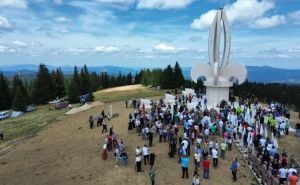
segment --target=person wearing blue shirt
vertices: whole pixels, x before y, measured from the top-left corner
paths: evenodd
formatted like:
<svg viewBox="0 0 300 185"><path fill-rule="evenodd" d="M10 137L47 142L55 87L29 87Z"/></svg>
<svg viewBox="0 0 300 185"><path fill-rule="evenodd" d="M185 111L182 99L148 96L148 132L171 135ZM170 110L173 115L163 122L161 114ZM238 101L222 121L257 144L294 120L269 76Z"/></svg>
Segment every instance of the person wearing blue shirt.
<svg viewBox="0 0 300 185"><path fill-rule="evenodd" d="M239 164L237 160L237 158L235 158L232 162L232 163L230 167L230 168L232 172L233 177L233 181L236 181L237 180L237 176L236 176L238 168L239 168Z"/></svg>
<svg viewBox="0 0 300 185"><path fill-rule="evenodd" d="M182 177L183 179L186 175L186 178L188 178L188 173L189 159L187 156L182 156L181 161L182 173Z"/></svg>
<svg viewBox="0 0 300 185"><path fill-rule="evenodd" d="M270 154L270 156L274 157L277 151L276 150L274 146L273 145L269 152Z"/></svg>

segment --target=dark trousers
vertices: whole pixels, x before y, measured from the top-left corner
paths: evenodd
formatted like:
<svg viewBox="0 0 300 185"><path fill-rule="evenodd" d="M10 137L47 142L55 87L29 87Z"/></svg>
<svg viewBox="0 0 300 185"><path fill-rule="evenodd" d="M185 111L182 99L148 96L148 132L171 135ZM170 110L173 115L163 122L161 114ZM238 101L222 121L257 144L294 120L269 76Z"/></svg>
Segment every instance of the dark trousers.
<svg viewBox="0 0 300 185"><path fill-rule="evenodd" d="M141 172L141 161L137 162L136 163L136 170L137 172Z"/></svg>
<svg viewBox="0 0 300 185"><path fill-rule="evenodd" d="M151 180L151 185L155 185L155 180Z"/></svg>
<svg viewBox="0 0 300 185"><path fill-rule="evenodd" d="M0 133L0 140L3 140L3 135L4 134Z"/></svg>
<svg viewBox="0 0 300 185"><path fill-rule="evenodd" d="M213 166L216 167L218 166L218 158L213 158Z"/></svg>
<svg viewBox="0 0 300 185"><path fill-rule="evenodd" d="M159 141L161 144L163 136L161 135L159 135Z"/></svg>
<svg viewBox="0 0 300 185"><path fill-rule="evenodd" d="M94 122L90 122L90 129L93 129L93 126Z"/></svg>
<svg viewBox="0 0 300 185"><path fill-rule="evenodd" d="M149 155L144 155L144 164L145 166L148 162L149 165Z"/></svg>
<svg viewBox="0 0 300 185"><path fill-rule="evenodd" d="M182 177L183 179L186 175L186 178L188 178L188 168L186 167L182 167Z"/></svg>
<svg viewBox="0 0 300 185"><path fill-rule="evenodd" d="M152 147L152 143L153 139L149 139L149 147Z"/></svg>
<svg viewBox="0 0 300 185"><path fill-rule="evenodd" d="M235 170L236 171L232 171L233 179L235 182L237 180L236 173L237 175L237 171Z"/></svg>
<svg viewBox="0 0 300 185"><path fill-rule="evenodd" d="M102 133L105 133L103 132L107 133L107 125L103 125Z"/></svg>

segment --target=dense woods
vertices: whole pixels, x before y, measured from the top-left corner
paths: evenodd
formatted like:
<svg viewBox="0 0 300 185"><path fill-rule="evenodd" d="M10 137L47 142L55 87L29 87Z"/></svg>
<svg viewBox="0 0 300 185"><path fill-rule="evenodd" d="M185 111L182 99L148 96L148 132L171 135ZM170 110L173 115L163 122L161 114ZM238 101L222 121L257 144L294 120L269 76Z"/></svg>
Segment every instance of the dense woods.
<svg viewBox="0 0 300 185"><path fill-rule="evenodd" d="M11 108L18 111L26 111L26 105L33 104L46 104L47 102L57 98L65 98L72 103L79 102L79 95L89 94L92 99L92 92L106 88L134 84L141 84L147 86L159 87L163 89L181 89L186 87L204 90L203 82L199 79L197 84L190 80L184 79L181 68L178 62L173 66L169 65L163 69L159 68L151 69L143 69L135 74L130 73L126 74L119 73L118 75L111 75L105 72L98 73L94 72L89 72L88 68L85 64L81 69L74 65L73 75L69 76L65 76L61 69L59 68L50 72L45 64L40 64L36 78L31 81L22 80L17 74L10 82L0 71L0 110L11 109ZM252 95L258 97L259 101L269 102L274 101L286 104L298 111L300 111L300 85L292 85L276 83L256 83L247 81L239 86L232 87L233 94L236 96L245 96Z"/></svg>

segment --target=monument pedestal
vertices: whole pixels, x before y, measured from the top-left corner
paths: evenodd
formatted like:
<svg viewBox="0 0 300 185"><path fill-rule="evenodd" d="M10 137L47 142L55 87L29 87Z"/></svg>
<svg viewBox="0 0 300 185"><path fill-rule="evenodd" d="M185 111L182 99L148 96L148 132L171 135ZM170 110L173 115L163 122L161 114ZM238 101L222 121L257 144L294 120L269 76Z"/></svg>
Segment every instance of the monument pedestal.
<svg viewBox="0 0 300 185"><path fill-rule="evenodd" d="M207 103L209 106L216 107L216 105L220 103L222 100L229 101L229 89L232 85L232 82L219 82L216 87L213 83L208 81L207 81L203 84L206 86L206 93Z"/></svg>

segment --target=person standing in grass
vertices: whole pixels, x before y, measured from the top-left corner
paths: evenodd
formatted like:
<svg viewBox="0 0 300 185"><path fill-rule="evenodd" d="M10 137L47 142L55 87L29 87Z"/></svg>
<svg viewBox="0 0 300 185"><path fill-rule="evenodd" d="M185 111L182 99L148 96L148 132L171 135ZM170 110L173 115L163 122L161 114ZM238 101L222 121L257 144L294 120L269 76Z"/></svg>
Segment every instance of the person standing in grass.
<svg viewBox="0 0 300 185"><path fill-rule="evenodd" d="M210 162L208 158L204 158L202 165L203 167L203 178L205 179L209 179L210 164Z"/></svg>
<svg viewBox="0 0 300 185"><path fill-rule="evenodd" d="M93 115L91 113L89 117L90 129L93 129L94 119L93 120Z"/></svg>
<svg viewBox="0 0 300 185"><path fill-rule="evenodd" d="M141 160L142 162L142 158L140 154L139 154L137 155L136 156L135 162L136 164L136 172L142 172L141 166L142 164Z"/></svg>
<svg viewBox="0 0 300 185"><path fill-rule="evenodd" d="M150 178L151 184L151 185L155 185L155 178L156 174L155 171L155 167L152 167L148 174Z"/></svg>
<svg viewBox="0 0 300 185"><path fill-rule="evenodd" d="M181 161L182 173L182 178L186 177L187 179L188 177L188 173L189 159L186 155L185 155L181 157Z"/></svg>
<svg viewBox="0 0 300 185"><path fill-rule="evenodd" d="M227 148L227 143L226 145L225 140L223 140L223 141L220 145L221 153L221 157L224 161L225 157L225 152Z"/></svg>
<svg viewBox="0 0 300 185"><path fill-rule="evenodd" d="M237 158L235 158L232 162L230 169L231 169L233 177L233 181L236 181L237 180L237 176L236 176L238 168L239 168L239 164L237 160Z"/></svg>
<svg viewBox="0 0 300 185"><path fill-rule="evenodd" d="M296 172L292 172L292 175L288 177L288 179L289 185L297 185L298 181L298 175L297 177Z"/></svg>
<svg viewBox="0 0 300 185"><path fill-rule="evenodd" d="M156 156L154 152L153 152L151 153L150 154L150 163L151 169L153 167L155 162L155 158Z"/></svg>
<svg viewBox="0 0 300 185"><path fill-rule="evenodd" d="M4 133L3 135L3 131L0 127L0 140L3 141Z"/></svg>

